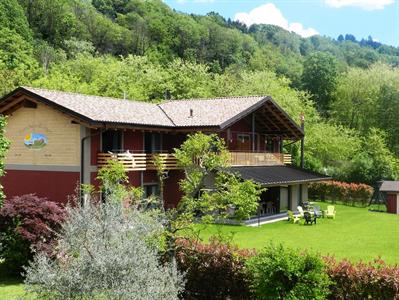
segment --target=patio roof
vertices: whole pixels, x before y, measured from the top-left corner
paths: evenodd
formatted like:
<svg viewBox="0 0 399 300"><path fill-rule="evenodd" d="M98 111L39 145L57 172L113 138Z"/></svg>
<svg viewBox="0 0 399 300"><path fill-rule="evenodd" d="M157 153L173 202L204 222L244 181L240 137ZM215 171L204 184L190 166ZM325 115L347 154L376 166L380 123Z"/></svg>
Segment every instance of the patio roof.
<svg viewBox="0 0 399 300"><path fill-rule="evenodd" d="M256 166L234 167L229 168L230 172L238 173L243 179L252 180L264 186L271 186L289 184L296 184L314 182L319 181L330 180L331 177L307 170L296 167L279 165L280 166Z"/></svg>

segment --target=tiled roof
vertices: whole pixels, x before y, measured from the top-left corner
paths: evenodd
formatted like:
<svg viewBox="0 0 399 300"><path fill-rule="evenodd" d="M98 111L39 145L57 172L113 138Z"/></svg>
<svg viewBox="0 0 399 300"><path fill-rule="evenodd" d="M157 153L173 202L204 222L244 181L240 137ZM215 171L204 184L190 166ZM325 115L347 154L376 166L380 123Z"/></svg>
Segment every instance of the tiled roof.
<svg viewBox="0 0 399 300"><path fill-rule="evenodd" d="M169 101L159 105L162 109L178 127L214 126L220 126L232 119L252 108L257 104L268 100L263 96L251 96L247 97L235 97L225 98L205 99L179 100Z"/></svg>
<svg viewBox="0 0 399 300"><path fill-rule="evenodd" d="M381 183L380 190L380 191L385 192L399 192L399 181L384 181Z"/></svg>
<svg viewBox="0 0 399 300"><path fill-rule="evenodd" d="M231 97L207 99L177 100L168 101L158 104L96 96L27 87L20 87L8 95L0 99L0 110L14 99L24 94L31 96L62 111L76 116L76 117L91 123L116 123L121 124L176 128L199 127L218 127L222 129L259 108L266 103L281 112L282 116L291 128L291 133L294 132L296 137L303 135L301 130L273 101L270 97L262 96Z"/></svg>
<svg viewBox="0 0 399 300"><path fill-rule="evenodd" d="M228 170L232 172L236 172L244 179L250 179L262 185L267 186L285 184L302 183L318 181L327 180L331 179L330 177L311 171L291 166L249 166L247 167L232 167Z"/></svg>
<svg viewBox="0 0 399 300"><path fill-rule="evenodd" d="M172 122L158 106L154 104L143 102L126 100L104 97L79 94L27 87L22 87L26 90L48 100L69 110L96 122L124 123L129 124L165 126L174 126Z"/></svg>

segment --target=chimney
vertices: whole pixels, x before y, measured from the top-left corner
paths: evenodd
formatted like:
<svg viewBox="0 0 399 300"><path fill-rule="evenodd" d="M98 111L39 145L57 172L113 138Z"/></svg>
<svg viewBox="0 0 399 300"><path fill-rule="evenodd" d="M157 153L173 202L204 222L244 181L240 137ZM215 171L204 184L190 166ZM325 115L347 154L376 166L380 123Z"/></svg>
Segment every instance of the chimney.
<svg viewBox="0 0 399 300"><path fill-rule="evenodd" d="M193 116L193 109L190 109L189 113L190 111L189 118L193 118L194 114Z"/></svg>

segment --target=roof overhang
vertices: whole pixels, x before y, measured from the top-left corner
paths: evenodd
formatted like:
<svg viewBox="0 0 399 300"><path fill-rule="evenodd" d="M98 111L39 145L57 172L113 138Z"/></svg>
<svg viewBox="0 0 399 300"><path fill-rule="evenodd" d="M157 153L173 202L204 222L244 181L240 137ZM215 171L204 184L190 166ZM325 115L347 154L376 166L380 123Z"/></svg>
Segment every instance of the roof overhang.
<svg viewBox="0 0 399 300"><path fill-rule="evenodd" d="M260 125L262 129L265 133L274 134L281 136L286 139L297 140L301 139L304 135L303 131L289 115L269 96L267 96L253 106L242 112L220 125L220 129L225 129L242 119L247 117L253 113L255 117L256 123Z"/></svg>

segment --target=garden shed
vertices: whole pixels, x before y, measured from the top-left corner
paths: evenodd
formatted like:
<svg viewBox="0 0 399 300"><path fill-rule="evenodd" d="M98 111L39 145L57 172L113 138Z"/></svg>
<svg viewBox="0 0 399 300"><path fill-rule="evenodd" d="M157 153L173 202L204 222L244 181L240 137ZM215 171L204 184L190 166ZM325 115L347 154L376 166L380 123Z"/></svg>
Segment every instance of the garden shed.
<svg viewBox="0 0 399 300"><path fill-rule="evenodd" d="M383 181L381 184L380 188L380 192L384 193L386 201L387 211L389 213L399 214L399 181Z"/></svg>

